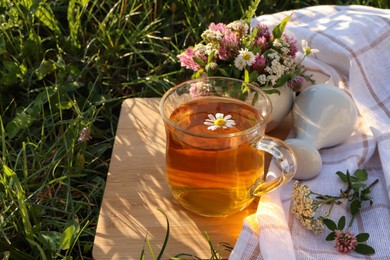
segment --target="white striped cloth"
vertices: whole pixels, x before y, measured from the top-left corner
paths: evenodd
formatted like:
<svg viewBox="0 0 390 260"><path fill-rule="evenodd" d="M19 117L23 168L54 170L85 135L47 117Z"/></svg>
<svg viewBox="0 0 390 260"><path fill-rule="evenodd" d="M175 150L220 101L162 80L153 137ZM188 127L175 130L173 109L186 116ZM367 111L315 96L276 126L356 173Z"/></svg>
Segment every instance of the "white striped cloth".
<svg viewBox="0 0 390 260"><path fill-rule="evenodd" d="M320 150L323 163L320 175L312 180L304 181L312 190L319 193L337 195L340 189L345 189L335 172L348 170L352 173L360 167L368 171L370 183L376 179L381 180L372 191L373 205L364 204L351 229L354 234L366 232L371 235L367 243L375 249L376 253L370 256L363 256L356 253L342 254L338 252L333 241L324 241L329 229L321 235L315 235L304 228L291 212L291 194L293 181L282 188L264 196L260 200L257 214L249 217L244 222L242 231L231 254L229 259L263 259L267 260L292 259L390 259L390 89L390 10L355 5L353 6L317 6L296 10L261 16L253 20L253 23L261 22L273 27L288 15L293 14L286 28L286 33L291 34L300 42L305 38L311 48L319 49L314 58L305 59L305 65L315 77L318 83L329 83L345 90L350 93L359 111L359 117L356 129L346 141L337 146ZM337 206L332 212L331 218L336 221L343 215L350 217L346 206Z"/></svg>

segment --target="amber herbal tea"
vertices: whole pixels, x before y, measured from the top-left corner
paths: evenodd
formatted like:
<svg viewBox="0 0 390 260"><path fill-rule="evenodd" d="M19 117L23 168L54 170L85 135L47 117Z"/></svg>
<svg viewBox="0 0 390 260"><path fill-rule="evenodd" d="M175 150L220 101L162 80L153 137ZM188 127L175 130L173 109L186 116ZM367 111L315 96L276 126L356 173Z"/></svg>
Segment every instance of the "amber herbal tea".
<svg viewBox="0 0 390 260"><path fill-rule="evenodd" d="M171 126L167 127L167 150L166 159L167 179L171 190L175 198L186 208L198 214L206 216L224 216L243 209L252 201L251 188L263 180L264 152L257 150L254 144L261 134L258 127L262 119L258 111L254 108L242 102L220 97L205 97L181 105L172 112L169 120L182 130L179 131Z"/></svg>

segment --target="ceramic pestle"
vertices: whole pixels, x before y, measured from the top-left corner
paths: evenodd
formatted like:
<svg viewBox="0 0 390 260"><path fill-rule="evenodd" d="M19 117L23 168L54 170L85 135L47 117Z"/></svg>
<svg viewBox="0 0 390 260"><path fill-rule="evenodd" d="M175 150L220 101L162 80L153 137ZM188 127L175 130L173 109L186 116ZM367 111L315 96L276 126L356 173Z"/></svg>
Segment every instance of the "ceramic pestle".
<svg viewBox="0 0 390 260"><path fill-rule="evenodd" d="M341 143L351 136L354 129L357 118L357 109L351 97L343 90L335 86L324 84L318 84L310 87L305 90L297 97L292 110L293 124L297 137L286 140L296 155L297 161L297 171L294 178L301 180L307 180L315 177L320 173L322 166L322 159L319 150L323 148L335 146Z"/></svg>

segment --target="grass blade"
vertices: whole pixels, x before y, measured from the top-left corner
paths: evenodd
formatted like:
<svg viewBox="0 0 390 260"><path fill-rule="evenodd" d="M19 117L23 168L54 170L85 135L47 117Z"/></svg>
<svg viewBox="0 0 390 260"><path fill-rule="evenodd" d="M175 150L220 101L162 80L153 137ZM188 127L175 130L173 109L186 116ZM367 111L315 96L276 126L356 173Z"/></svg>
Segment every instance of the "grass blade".
<svg viewBox="0 0 390 260"><path fill-rule="evenodd" d="M15 172L12 170L6 165L5 165L3 161L3 171L5 175L12 179L15 186L18 205L24 226L24 231L27 239L33 240L33 235L32 226L30 220L28 208L26 204L26 199L25 192Z"/></svg>
<svg viewBox="0 0 390 260"><path fill-rule="evenodd" d="M157 209L165 216L167 227L167 229L165 239L161 250L157 258L158 259L162 259L162 257L168 242L170 233L170 226L168 218L166 214L160 209Z"/></svg>

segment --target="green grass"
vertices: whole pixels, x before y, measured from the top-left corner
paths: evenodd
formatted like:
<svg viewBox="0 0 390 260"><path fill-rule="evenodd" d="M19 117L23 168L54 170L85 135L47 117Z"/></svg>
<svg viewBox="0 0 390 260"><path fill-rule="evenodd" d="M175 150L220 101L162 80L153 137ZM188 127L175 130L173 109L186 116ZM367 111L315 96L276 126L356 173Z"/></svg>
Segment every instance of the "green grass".
<svg viewBox="0 0 390 260"><path fill-rule="evenodd" d="M0 259L43 259L64 258L91 259L93 241L116 129L121 101L126 98L161 96L168 88L190 76L189 72L182 70L175 56L184 49L200 40L200 34L210 22L228 22L241 18L252 1L218 0L199 1L189 0L134 0L45 0L0 0L0 122L1 150L0 159ZM388 8L389 4L387 0L369 1L279 1L263 0L259 6L255 15L270 13L321 4L360 4ZM84 128L90 130L91 140L79 141L79 135Z"/></svg>

